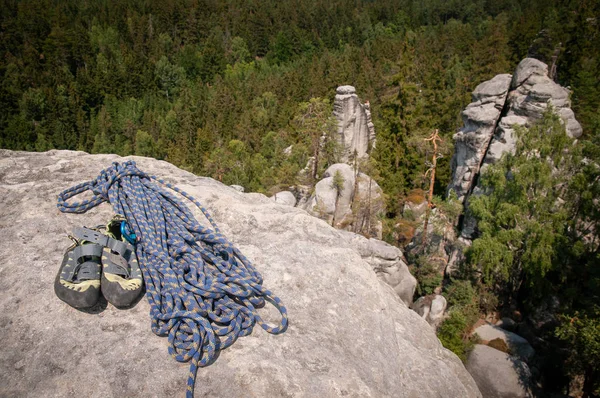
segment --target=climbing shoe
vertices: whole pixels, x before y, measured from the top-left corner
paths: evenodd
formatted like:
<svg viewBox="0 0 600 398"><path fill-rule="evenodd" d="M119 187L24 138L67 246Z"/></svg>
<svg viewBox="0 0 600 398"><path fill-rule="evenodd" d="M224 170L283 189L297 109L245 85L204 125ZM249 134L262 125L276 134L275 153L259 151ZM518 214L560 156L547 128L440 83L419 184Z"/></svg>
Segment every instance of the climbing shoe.
<svg viewBox="0 0 600 398"><path fill-rule="evenodd" d="M117 307L126 307L131 305L139 296L143 287L143 281L142 274L137 259L134 246L128 242L120 240L124 237L120 234L119 223L112 222L107 226L105 235L97 231L84 228L75 228L74 235L83 239L99 244L103 247L101 255L102 272L101 277L101 291L107 301Z"/></svg>
<svg viewBox="0 0 600 398"><path fill-rule="evenodd" d="M68 249L65 254L54 284L54 289L57 296L63 301L76 308L86 308L95 305L99 299L101 274L101 259L103 248L101 245L91 243L85 244L81 241L72 238L75 244Z"/></svg>

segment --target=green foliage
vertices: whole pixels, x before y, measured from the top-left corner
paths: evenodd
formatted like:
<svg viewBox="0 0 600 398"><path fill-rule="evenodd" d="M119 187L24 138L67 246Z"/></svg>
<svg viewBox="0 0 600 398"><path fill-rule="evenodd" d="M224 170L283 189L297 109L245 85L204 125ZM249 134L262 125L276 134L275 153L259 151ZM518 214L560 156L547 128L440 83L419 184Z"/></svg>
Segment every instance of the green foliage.
<svg viewBox="0 0 600 398"><path fill-rule="evenodd" d="M507 154L496 164L489 167L482 177L481 186L490 193L471 199L470 211L477 220L480 236L467 253L470 264L482 271L485 283L493 288L497 283L506 284L511 293L516 293L524 282L528 288L542 292L546 282L545 275L558 267L558 253L555 248L565 242L567 232L565 226L568 220L568 212L561 199L580 159L578 146L571 146L565 150L570 141L558 117L549 109L541 122L528 130L517 129L519 139L515 155Z"/></svg>
<svg viewBox="0 0 600 398"><path fill-rule="evenodd" d="M417 265L414 270L414 275L418 282L416 292L418 296L422 296L432 294L436 288L440 286L444 275L439 271L439 265L426 256L420 256L417 260Z"/></svg>
<svg viewBox="0 0 600 398"><path fill-rule="evenodd" d="M468 353L474 347L474 341L468 338L467 334L472 325L468 316L461 309L454 309L449 312L449 316L440 326L437 331L437 335L443 346L454 353L464 362L466 361Z"/></svg>
<svg viewBox="0 0 600 398"><path fill-rule="evenodd" d="M577 312L570 316L561 316L561 324L556 330L556 336L565 343L569 348L567 361L571 375L575 376L583 374L586 380L584 388L584 393L596 395L600 394L600 371L597 364L600 363L600 308L596 306L589 314L581 314Z"/></svg>
<svg viewBox="0 0 600 398"><path fill-rule="evenodd" d="M339 170L336 170L333 177L332 184L332 189L334 189L337 193L338 198L339 196L343 190L344 186L345 180L343 176Z"/></svg>

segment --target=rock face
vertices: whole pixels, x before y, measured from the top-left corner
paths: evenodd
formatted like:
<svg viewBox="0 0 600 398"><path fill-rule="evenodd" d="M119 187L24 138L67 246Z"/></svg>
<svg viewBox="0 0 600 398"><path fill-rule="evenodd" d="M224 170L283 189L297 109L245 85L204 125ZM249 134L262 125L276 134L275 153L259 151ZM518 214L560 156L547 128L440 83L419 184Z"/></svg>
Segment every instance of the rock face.
<svg viewBox="0 0 600 398"><path fill-rule="evenodd" d="M311 197L302 206L311 214L324 220L329 224L337 228L364 234L382 239L382 224L380 216L385 210L382 190L376 182L365 174L359 172L356 177L352 166L342 163L338 163L329 167L323 174L323 179L318 182ZM337 172L343 178L343 183L339 190L334 185L334 178Z"/></svg>
<svg viewBox="0 0 600 398"><path fill-rule="evenodd" d="M378 276L385 282L393 288L403 302L408 306L412 305L414 293L417 285L417 280L410 272L401 252L398 248L380 240L374 239L368 239L361 235L345 231L340 231L349 239L365 261L369 263Z"/></svg>
<svg viewBox="0 0 600 398"><path fill-rule="evenodd" d="M471 192L473 181L479 170L495 130L508 93L512 75L502 74L477 86L472 95L472 101L462 113L464 127L453 137L455 141L455 154L453 160L453 169L454 173L451 187L461 201Z"/></svg>
<svg viewBox="0 0 600 398"><path fill-rule="evenodd" d="M477 344L473 350L469 355L466 366L469 371L475 380L483 396L487 398L524 398L532 396L529 389L531 373L527 365L523 362L507 354L488 346Z"/></svg>
<svg viewBox="0 0 600 398"><path fill-rule="evenodd" d="M423 318L432 326L436 329L442 321L447 305L446 299L440 295L421 296L414 304L412 309L419 314Z"/></svg>
<svg viewBox="0 0 600 398"><path fill-rule="evenodd" d="M261 194L244 194L211 179L198 177L165 162L146 158L134 158L142 170L161 177L187 192L203 203L228 238L253 262L264 277L265 284L283 300L289 312L290 326L284 334L272 336L258 328L223 352L213 365L199 370L195 396L309 396L436 397L442 396L471 397L481 396L473 379L456 356L443 348L428 324L401 301L391 287L379 280L348 233L336 230L300 209L277 203ZM60 191L77 183L95 178L101 169L123 159L115 155L88 155L82 152L52 151L38 154L0 150L0 221L4 238L0 242L0 324L2 340L0 352L0 396L44 396L63 397L76 395L94 397L119 396L176 396L184 393L188 364L179 364L167 354L167 339L155 336L150 330L149 307L144 297L130 310L119 310L105 303L88 312L74 310L55 297L52 286L64 251L70 243L66 236L74 226L102 224L112 217L110 205L103 204L82 215L60 213L56 208L56 196ZM192 209L197 218L203 220L200 211Z"/></svg>
<svg viewBox="0 0 600 398"><path fill-rule="evenodd" d="M475 329L473 333L478 335L483 340L490 341L496 339L500 339L505 342L512 355L518 356L521 360L528 361L535 353L535 351L526 339L512 332L503 329L498 326L488 324L484 324Z"/></svg>
<svg viewBox="0 0 600 398"><path fill-rule="evenodd" d="M452 160L453 176L448 188L449 192L454 191L460 200L468 204L468 195L481 193L477 185L478 176L488 165L497 162L505 152L514 152L516 147L515 125L529 127L542 117L545 110L551 105L562 119L569 136L577 138L582 134L582 129L570 108L569 91L549 78L547 64L532 58L525 58L518 65L513 75L501 74L479 85L472 94L472 101L463 112L464 127L455 136L455 153ZM464 222L461 233L464 238L472 238L475 232L474 220L467 217Z"/></svg>
<svg viewBox="0 0 600 398"><path fill-rule="evenodd" d="M340 161L345 163L353 159L356 153L357 158L361 158L365 157L374 145L375 139L375 132L371 117L369 102L363 104L359 99L353 86L341 86L336 89L336 94L333 106L333 113L338 122L337 135L338 142L342 150Z"/></svg>

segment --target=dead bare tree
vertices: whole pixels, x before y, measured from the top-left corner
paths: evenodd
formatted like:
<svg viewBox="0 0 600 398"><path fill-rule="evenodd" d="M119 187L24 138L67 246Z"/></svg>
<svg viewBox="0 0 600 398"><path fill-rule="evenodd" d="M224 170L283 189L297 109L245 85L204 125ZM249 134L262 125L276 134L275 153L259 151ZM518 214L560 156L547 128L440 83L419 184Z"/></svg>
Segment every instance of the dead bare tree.
<svg viewBox="0 0 600 398"><path fill-rule="evenodd" d="M431 167L426 171L425 176L430 175L430 179L429 190L427 200L427 205L425 217L423 230L422 245L424 251L427 244L428 236L427 232L431 209L432 209L432 203L436 169L437 164L437 160L442 157L438 152L438 144L442 141L439 135L438 129L435 129L429 138L423 139L426 141L432 143L434 148L433 151Z"/></svg>

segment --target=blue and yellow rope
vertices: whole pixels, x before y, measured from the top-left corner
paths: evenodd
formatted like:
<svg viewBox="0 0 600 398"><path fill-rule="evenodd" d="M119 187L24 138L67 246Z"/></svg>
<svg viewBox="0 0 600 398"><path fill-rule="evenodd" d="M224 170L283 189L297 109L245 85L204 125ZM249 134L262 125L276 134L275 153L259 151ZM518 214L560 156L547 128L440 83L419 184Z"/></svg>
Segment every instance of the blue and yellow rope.
<svg viewBox="0 0 600 398"><path fill-rule="evenodd" d="M58 196L58 207L62 212L82 213L106 201L112 205L115 213L125 216L130 227L137 237L136 251L146 285L146 295L151 308L152 331L159 336L168 336L170 354L179 362L191 361L186 396L192 398L197 368L212 364L218 352L233 344L238 337L250 334L256 322L269 333L277 334L286 330L288 322L287 311L279 298L262 286L262 277L247 258L222 235L207 210L190 195L167 183L138 169L134 161L125 161L104 169L96 179L69 188ZM191 212L175 195L156 184L154 180L195 203L210 222L212 229L200 225ZM276 327L265 323L255 309L264 305L266 301L275 306L281 314L281 322ZM68 203L69 199L88 190L93 192L92 199Z"/></svg>

